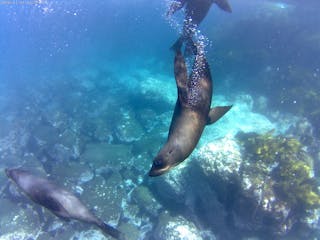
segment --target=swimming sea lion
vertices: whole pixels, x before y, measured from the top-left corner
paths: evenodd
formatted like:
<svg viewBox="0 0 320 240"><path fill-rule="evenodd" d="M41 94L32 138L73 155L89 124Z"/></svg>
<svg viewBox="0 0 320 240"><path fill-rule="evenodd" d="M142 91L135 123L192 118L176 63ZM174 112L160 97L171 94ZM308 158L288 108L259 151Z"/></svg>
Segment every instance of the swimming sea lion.
<svg viewBox="0 0 320 240"><path fill-rule="evenodd" d="M96 225L96 226L102 230L104 234L109 235L117 239L122 239L122 234L116 229L110 226L105 223L100 219L93 215L87 208L76 196L69 192L64 189L57 186L48 180L34 175L24 170L20 169L6 169L5 171L8 177L14 181L17 185L20 188L30 197L32 201L48 209L54 214L59 217L66 220L73 219L80 220L80 221Z"/></svg>
<svg viewBox="0 0 320 240"><path fill-rule="evenodd" d="M149 173L149 176L158 176L166 172L171 168L177 165L186 159L190 155L197 144L206 125L214 123L224 115L232 106L217 107L210 109L212 94L212 81L209 66L202 51L198 52L195 59L190 77L188 80L186 66L184 58L180 50L176 52L174 63L174 71L178 92L178 99L177 99L170 127L167 141L153 161L153 164Z"/></svg>
<svg viewBox="0 0 320 240"><path fill-rule="evenodd" d="M195 47L192 38L198 26L206 16L212 4L214 3L218 5L218 7L227 12L232 12L231 6L229 4L227 0L175 0L170 6L166 16L170 16L185 6L185 16L183 29L182 34L174 44L171 48L176 51L181 48L183 42L187 42L187 47L191 47L194 53L194 50Z"/></svg>

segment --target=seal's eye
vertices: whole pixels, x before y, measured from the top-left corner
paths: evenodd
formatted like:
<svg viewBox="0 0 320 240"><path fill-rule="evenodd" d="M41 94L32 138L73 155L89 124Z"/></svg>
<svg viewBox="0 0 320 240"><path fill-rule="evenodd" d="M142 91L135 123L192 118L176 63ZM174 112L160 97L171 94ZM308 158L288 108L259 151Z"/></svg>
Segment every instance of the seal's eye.
<svg viewBox="0 0 320 240"><path fill-rule="evenodd" d="M153 165L158 168L160 168L164 166L163 161L162 163L161 159L156 159L155 161L154 159Z"/></svg>

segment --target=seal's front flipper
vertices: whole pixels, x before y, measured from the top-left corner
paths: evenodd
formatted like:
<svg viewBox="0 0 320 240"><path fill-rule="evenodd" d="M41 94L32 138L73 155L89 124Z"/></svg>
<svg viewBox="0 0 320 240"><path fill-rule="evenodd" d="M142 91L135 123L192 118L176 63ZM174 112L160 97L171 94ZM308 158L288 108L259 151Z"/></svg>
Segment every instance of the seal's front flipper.
<svg viewBox="0 0 320 240"><path fill-rule="evenodd" d="M176 53L174 61L174 73L176 81L176 83L178 91L178 97L180 102L186 102L187 98L187 80L188 82L187 69L186 64L183 56L180 50L179 49Z"/></svg>
<svg viewBox="0 0 320 240"><path fill-rule="evenodd" d="M210 109L208 116L208 121L207 123L208 125L213 123L220 119L225 113L229 111L232 106L220 106Z"/></svg>
<svg viewBox="0 0 320 240"><path fill-rule="evenodd" d="M232 11L231 7L227 0L214 0L214 3L216 3L220 9L221 9L227 12L231 13Z"/></svg>

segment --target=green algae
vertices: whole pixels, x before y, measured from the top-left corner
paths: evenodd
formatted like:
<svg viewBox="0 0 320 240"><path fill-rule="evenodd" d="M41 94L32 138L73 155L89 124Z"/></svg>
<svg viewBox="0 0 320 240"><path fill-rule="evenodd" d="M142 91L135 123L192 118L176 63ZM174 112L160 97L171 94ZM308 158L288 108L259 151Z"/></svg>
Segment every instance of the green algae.
<svg viewBox="0 0 320 240"><path fill-rule="evenodd" d="M305 210L314 209L320 207L320 196L315 179L309 175L312 171L311 166L306 163L302 161L298 161L288 160L288 161L279 165L275 172L277 180L274 187L277 194L291 206L298 209Z"/></svg>
<svg viewBox="0 0 320 240"><path fill-rule="evenodd" d="M119 183L122 181L121 175L117 172L113 172L107 180L100 176L97 176L89 182L84 183L82 187L84 191L81 196L81 200L91 209L96 210L93 212L103 220L107 222L112 222L117 224L122 210L122 199L126 198L126 193Z"/></svg>
<svg viewBox="0 0 320 240"><path fill-rule="evenodd" d="M125 239L130 240L134 240L139 239L140 235L139 229L134 225L133 224L125 223L121 223L119 230L125 235Z"/></svg>
<svg viewBox="0 0 320 240"><path fill-rule="evenodd" d="M143 186L137 186L133 191L131 196L134 203L137 204L140 209L141 213L147 216L151 216L155 217L158 216L158 213L161 207L161 205L157 202L152 193L147 187Z"/></svg>
<svg viewBox="0 0 320 240"><path fill-rule="evenodd" d="M154 204L154 199L152 195L152 194L148 188L143 186L136 187L132 194L133 199L138 203L141 203L142 206L149 206Z"/></svg>
<svg viewBox="0 0 320 240"><path fill-rule="evenodd" d="M253 182L264 182L262 180L270 177L272 181L269 181L269 188L274 190L276 197L283 201L292 209L300 212L301 213L305 213L309 210L320 207L320 193L318 189L318 186L313 175L313 160L304 149L300 141L294 138L280 135L273 135L273 132L269 132L265 134L247 133L249 134L242 133L237 136L245 150L245 156L249 162L247 168L251 169L252 174L251 178Z"/></svg>
<svg viewBox="0 0 320 240"><path fill-rule="evenodd" d="M98 169L102 167L108 166L112 167L127 166L129 160L132 156L132 147L129 145L119 144L97 143L91 143L87 144L83 153L80 158L80 162L85 163L89 163L93 169Z"/></svg>

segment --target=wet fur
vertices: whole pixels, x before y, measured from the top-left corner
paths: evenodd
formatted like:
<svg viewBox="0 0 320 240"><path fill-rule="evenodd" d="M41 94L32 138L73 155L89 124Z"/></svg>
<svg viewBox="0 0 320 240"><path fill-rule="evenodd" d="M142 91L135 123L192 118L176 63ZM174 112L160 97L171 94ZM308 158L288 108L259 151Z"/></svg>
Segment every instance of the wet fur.
<svg viewBox="0 0 320 240"><path fill-rule="evenodd" d="M185 41L194 53L195 49L194 43L192 39L196 30L199 25L207 15L212 4L216 4L221 9L227 12L232 12L231 8L227 0L178 0L177 2L173 2L170 7L167 14L169 16L173 14L184 7L185 7L185 16L183 29L182 34L178 39L172 46L171 49L175 51L181 49L182 45Z"/></svg>
<svg viewBox="0 0 320 240"><path fill-rule="evenodd" d="M206 125L215 122L229 110L232 106L214 108L210 110L210 108L212 97L212 80L208 63L205 58L204 54L196 54L192 72L189 78L187 76L187 71L185 61L180 51L177 50L174 63L174 70L178 92L178 98L175 107L170 127L167 141L154 160L148 176L159 176L186 159L190 155L197 144ZM212 111L218 109L220 111Z"/></svg>
<svg viewBox="0 0 320 240"><path fill-rule="evenodd" d="M120 235L120 232L112 227L106 224L101 220L92 214L87 208L76 196L62 188L59 187L52 183L47 179L35 176L28 172L20 169L6 169L6 173L8 177L12 179L26 194L31 200L40 205L46 208L59 217L65 220L74 219L78 220L98 226L103 232L116 238L119 239Z"/></svg>

